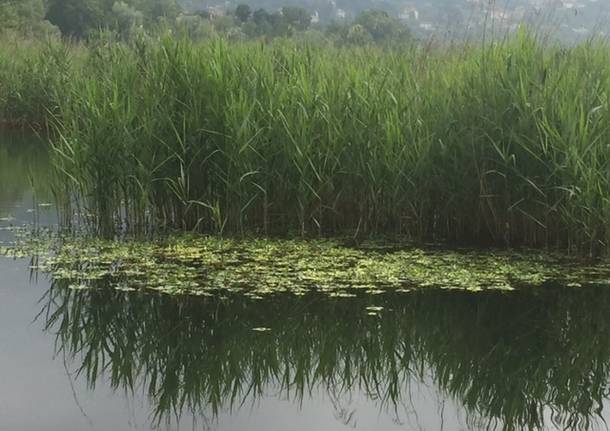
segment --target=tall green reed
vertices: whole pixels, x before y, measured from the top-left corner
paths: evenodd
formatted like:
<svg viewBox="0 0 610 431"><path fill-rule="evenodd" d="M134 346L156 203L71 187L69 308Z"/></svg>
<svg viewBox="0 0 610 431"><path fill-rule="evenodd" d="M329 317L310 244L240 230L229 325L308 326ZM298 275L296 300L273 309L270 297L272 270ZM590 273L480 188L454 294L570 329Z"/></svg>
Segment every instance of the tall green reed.
<svg viewBox="0 0 610 431"><path fill-rule="evenodd" d="M297 233L308 236L347 233L354 235L399 234L413 239L561 247L596 253L606 249L608 215L607 133L610 48L606 43L593 41L570 48L543 43L524 31L502 42L446 48L430 48L416 45L393 51L376 48L343 48L278 41L271 44L212 41L201 44L174 39L93 46L68 68L53 100L54 160L69 193L93 216L93 228L108 237L123 229L136 232L167 228L232 233Z"/></svg>

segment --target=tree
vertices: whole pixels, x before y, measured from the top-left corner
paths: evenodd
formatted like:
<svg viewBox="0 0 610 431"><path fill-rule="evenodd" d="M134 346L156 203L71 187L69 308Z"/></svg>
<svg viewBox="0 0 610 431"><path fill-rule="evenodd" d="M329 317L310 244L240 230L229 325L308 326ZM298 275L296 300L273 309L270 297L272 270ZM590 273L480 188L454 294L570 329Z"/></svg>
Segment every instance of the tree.
<svg viewBox="0 0 610 431"><path fill-rule="evenodd" d="M151 3L150 12L150 17L155 20L162 18L172 21L180 14L181 8L178 3L174 0L147 0Z"/></svg>
<svg viewBox="0 0 610 431"><path fill-rule="evenodd" d="M132 37L134 32L143 25L143 14L123 1L119 1L114 3L112 10L115 19L117 32L125 39L128 39Z"/></svg>
<svg viewBox="0 0 610 431"><path fill-rule="evenodd" d="M370 32L360 24L356 24L349 28L346 37L346 42L353 45L365 45L373 42L373 38Z"/></svg>
<svg viewBox="0 0 610 431"><path fill-rule="evenodd" d="M258 37L266 35L271 36L273 31L273 28L271 23L272 19L271 15L264 9L258 9L252 13L252 17L250 21L246 23L242 26L242 30L247 36L252 37Z"/></svg>
<svg viewBox="0 0 610 431"><path fill-rule="evenodd" d="M255 23L260 26L264 24L265 23L270 23L271 19L270 15L266 10L261 8L254 11L252 18Z"/></svg>
<svg viewBox="0 0 610 431"><path fill-rule="evenodd" d="M399 41L408 39L410 36L410 31L398 18L392 17L385 11L375 10L371 10L360 13L355 20L353 24L360 25L369 32L375 42Z"/></svg>
<svg viewBox="0 0 610 431"><path fill-rule="evenodd" d="M261 35L260 30L261 32L261 29L257 24L252 21L247 21L249 22L245 22L242 26L242 33L249 38L253 38L257 37Z"/></svg>
<svg viewBox="0 0 610 431"><path fill-rule="evenodd" d="M104 22L104 12L101 2L94 0L49 0L46 17L50 22L58 27L63 35L80 38L84 37L93 30L102 26Z"/></svg>
<svg viewBox="0 0 610 431"><path fill-rule="evenodd" d="M312 19L310 14L304 8L295 6L286 6L282 8L282 14L285 18L286 22L294 28L301 31L306 30L311 24Z"/></svg>
<svg viewBox="0 0 610 431"><path fill-rule="evenodd" d="M212 22L216 31L220 33L228 33L232 29L236 27L236 23L234 17L230 16L219 16L214 18Z"/></svg>
<svg viewBox="0 0 610 431"><path fill-rule="evenodd" d="M209 19L204 18L197 14L191 15L182 15L177 20L178 27L182 31L190 38L194 40L203 40L208 39L214 36L214 28Z"/></svg>
<svg viewBox="0 0 610 431"><path fill-rule="evenodd" d="M248 5L244 4L239 4L241 5L238 5L235 11L235 15L239 20L240 22L244 23L248 21L252 13L251 9Z"/></svg>
<svg viewBox="0 0 610 431"><path fill-rule="evenodd" d="M279 12L275 12L269 16L270 31L267 35L274 37L283 37L291 35L291 27L283 14Z"/></svg>
<svg viewBox="0 0 610 431"><path fill-rule="evenodd" d="M342 23L339 23L333 20L327 25L325 30L326 36L337 41L338 40L344 40L347 38L348 30L349 30L348 26Z"/></svg>
<svg viewBox="0 0 610 431"><path fill-rule="evenodd" d="M145 18L151 23L165 21L173 22L177 18L181 11L181 8L176 0L131 0L131 5L142 12Z"/></svg>
<svg viewBox="0 0 610 431"><path fill-rule="evenodd" d="M42 34L51 29L50 24L44 20L45 14L45 4L43 0L0 0L0 31L8 30L24 34Z"/></svg>

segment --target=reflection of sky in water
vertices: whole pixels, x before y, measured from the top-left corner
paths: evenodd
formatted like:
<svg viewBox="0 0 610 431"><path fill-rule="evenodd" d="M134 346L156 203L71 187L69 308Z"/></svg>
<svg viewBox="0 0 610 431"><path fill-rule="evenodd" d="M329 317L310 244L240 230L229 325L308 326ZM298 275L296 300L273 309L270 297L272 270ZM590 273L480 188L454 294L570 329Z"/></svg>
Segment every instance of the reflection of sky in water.
<svg viewBox="0 0 610 431"><path fill-rule="evenodd" d="M9 230L24 224L38 223L43 225L51 223L55 218L55 210L50 204L51 194L49 188L49 165L47 156L44 149L44 144L34 136L17 131L9 133L3 132L0 142L0 241L6 240L11 237Z"/></svg>
<svg viewBox="0 0 610 431"><path fill-rule="evenodd" d="M153 409L141 381L133 395L124 389L112 390L109 381L110 369L103 379L98 379L93 390L88 387L85 375L75 376L82 357L65 362L62 351L53 358L55 328L45 334L43 330L45 315L33 321L35 315L47 304L39 300L49 285L47 280L30 280L28 259L16 261L0 258L0 301L2 308L0 315L0 344L3 348L0 358L0 414L3 430L59 430L64 431L89 429L110 430L149 429L150 413ZM160 430L194 429L219 430L344 430L348 429L369 430L469 430L478 428L462 405L463 393L457 393L455 397L448 396L446 391L439 390L431 369L423 365L424 382L416 378L406 379L400 383L401 398L396 406L382 402L373 395L357 387L341 393L341 377L337 376L336 396L326 387L316 386L301 399L293 394L289 396L274 383L266 387L259 397L247 397L242 405L223 405L216 418L210 410L194 421L187 411L183 412L179 427L173 420L171 426L161 421ZM143 310L143 315L133 315L134 320L144 321L146 314L157 316L158 310ZM562 429L552 427L552 412L547 408L543 412L549 429ZM605 401L604 417L608 420L607 405ZM450 365L458 372L461 364ZM202 322L194 318L195 324L203 326ZM169 335L159 331L159 338ZM231 334L222 341L230 342ZM447 327L440 324L439 329L443 330ZM570 363L570 356L565 357L566 362ZM601 425L591 429L604 429ZM458 338L465 334L455 333ZM481 337L490 335L485 331ZM165 301L174 301L169 296ZM483 420L483 429L488 423Z"/></svg>
<svg viewBox="0 0 610 431"><path fill-rule="evenodd" d="M149 429L149 403L139 389L134 395L111 390L107 382L97 382L95 390L89 390L84 376L67 376L62 353L53 358L54 335L42 331L43 321L32 321L42 306L38 302L48 284L46 280L30 281L27 260L14 261L0 258L0 301L2 308L0 315L0 344L2 348L0 355L0 429L32 431L44 430L49 431L114 430ZM411 390L412 405L399 406L396 413L386 410L380 411L377 403L359 391L333 400L326 391L316 391L300 403L288 399L272 387L262 399L246 401L240 409L222 411L217 419L196 418L196 429L228 430L335 430L358 429L364 430L439 429L443 419L448 429L468 429L456 425L465 422L464 414L453 402L441 399L432 384L415 386ZM186 414L181 419L179 428L174 424L167 428L162 421L159 429L192 429L193 419ZM73 362L66 365L73 374L77 366Z"/></svg>
<svg viewBox="0 0 610 431"><path fill-rule="evenodd" d="M610 322L606 318L610 294L603 290L592 292L582 289L556 294L540 290L522 298L501 294L476 302L483 296L434 296L403 309L395 302L396 311L382 316L377 327L349 315L366 312L365 303L350 309L346 302L320 303L320 308L293 300L273 306L260 302L224 304L227 321L210 318L220 308L203 302L182 306L178 298L119 294L98 304L91 292L71 293L79 305L44 332L46 314L34 319L41 310L60 310L67 294L57 288L58 295L44 296L51 283L42 275L31 274L29 260L0 259L0 430L14 431L148 430L154 405L146 394L148 368L135 373L139 381L133 394L120 385L115 391L109 381L114 362L107 358L108 369L103 377L88 381L86 373L76 374L84 356L80 352L73 360L63 358L71 350L54 337L62 321L73 324L75 312L92 317L98 310L101 316L96 322L73 326L72 331L90 330L111 342L114 336L110 325L100 324L106 312L110 322L126 322L127 332L151 334L161 342L148 344L136 339L136 348L156 346L173 348L172 340L189 331L206 346L211 357L215 351L234 350L255 356L273 345L278 358L298 363L299 345L315 358L325 353L314 341L336 331L338 351L350 349L352 355L365 348L368 340L376 342L393 334L411 334L412 339L400 338L392 341L394 348L381 355L398 355L396 348L416 350L395 389L400 393L396 405L380 400L383 395L371 390L375 385L352 384L347 391L343 380L331 363L332 383L318 381L301 398L279 386L278 377L270 378L256 397L248 396L236 403L222 402L216 417L209 408L195 420L184 410L178 424L161 421L160 430L330 430L471 430L490 425L486 419L476 424L477 412L464 407L469 397L476 397L478 407L487 408L485 402L499 401L505 409L514 400L517 414L531 414L522 399L502 399L501 394L483 392L525 377L551 382L559 393L562 386L575 384L561 379L570 375L580 386L571 386L575 395L598 388L607 395L610 351ZM0 194L0 214L9 214L16 219L0 222L0 242L12 237L6 227L39 221L42 225L52 223L56 212L33 193L25 177L36 159L30 155L15 156L15 163L8 163L6 143L0 143L0 165L13 173L2 172L3 184ZM289 346L281 344L287 340L275 332L258 334L240 330L238 324L250 325L259 319L253 313L271 314L289 331L295 332L297 340ZM536 385L522 389L545 398L528 400L542 403L540 412L548 429L553 429L554 413L546 401L571 403L556 394L536 392ZM186 355L177 359L177 364L212 364L200 351L185 345L169 352ZM226 368L212 368L199 375L217 375L229 382L245 370L241 368L229 375ZM508 363L484 363L498 351L505 352ZM579 368L591 367L590 381L582 380ZM300 370L315 376L315 363L309 363ZM256 337L276 337L278 343L260 343ZM359 365L366 367L371 352L362 355ZM137 352L134 358L148 364L145 353ZM405 330L405 322L422 326L413 331ZM604 399L603 417L608 421L608 402ZM154 359L169 354L164 350L150 355ZM386 374L379 372L380 388L388 389L382 380ZM574 407L591 410L597 406L580 404ZM86 352L90 344L76 344ZM389 298L384 310L394 308ZM76 334L69 329L63 332L70 337ZM445 381L444 389L439 389L438 381ZM476 378L484 380L478 390ZM65 347L54 356L56 347ZM501 375L509 370L515 375ZM605 429L599 424L590 428Z"/></svg>

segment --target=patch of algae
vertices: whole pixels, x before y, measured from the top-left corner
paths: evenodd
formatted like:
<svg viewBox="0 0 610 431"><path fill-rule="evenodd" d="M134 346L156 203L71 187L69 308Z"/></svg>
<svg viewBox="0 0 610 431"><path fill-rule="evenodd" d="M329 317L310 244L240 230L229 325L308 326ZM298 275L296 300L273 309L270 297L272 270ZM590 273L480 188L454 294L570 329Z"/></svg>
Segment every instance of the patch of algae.
<svg viewBox="0 0 610 431"><path fill-rule="evenodd" d="M343 247L337 240L231 240L208 237L176 236L157 242L124 242L93 239L50 240L28 238L8 247L0 248L0 254L17 257L39 254L37 269L51 275L54 280L64 280L70 288L79 290L109 285L118 290L127 291L149 289L171 294L213 295L221 291L239 291L256 298L281 291L301 296L313 289L334 297L349 297L359 293L379 294L389 290L402 292L427 287L476 291L489 290L512 290L521 286L538 286L550 282L576 287L587 283L610 284L610 265L599 262L593 265L578 265L560 256L529 252L520 253L499 251L454 251L418 248L388 249Z"/></svg>

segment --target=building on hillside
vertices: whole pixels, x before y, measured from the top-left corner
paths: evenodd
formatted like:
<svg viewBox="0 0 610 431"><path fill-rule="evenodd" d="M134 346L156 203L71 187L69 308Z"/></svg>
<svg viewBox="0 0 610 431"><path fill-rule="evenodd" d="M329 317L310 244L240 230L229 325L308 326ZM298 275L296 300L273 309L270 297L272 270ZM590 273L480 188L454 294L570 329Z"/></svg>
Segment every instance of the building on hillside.
<svg viewBox="0 0 610 431"><path fill-rule="evenodd" d="M401 10L398 15L400 19L405 20L419 20L419 14L420 16L418 9L413 5L405 5Z"/></svg>
<svg viewBox="0 0 610 431"><path fill-rule="evenodd" d="M226 14L226 7L223 5L217 5L213 6L209 6L204 10L211 19L223 16L227 15Z"/></svg>

